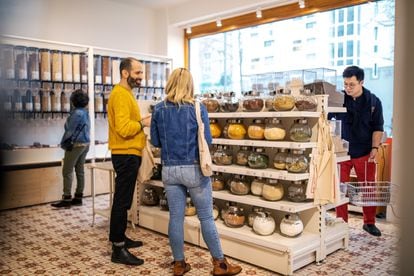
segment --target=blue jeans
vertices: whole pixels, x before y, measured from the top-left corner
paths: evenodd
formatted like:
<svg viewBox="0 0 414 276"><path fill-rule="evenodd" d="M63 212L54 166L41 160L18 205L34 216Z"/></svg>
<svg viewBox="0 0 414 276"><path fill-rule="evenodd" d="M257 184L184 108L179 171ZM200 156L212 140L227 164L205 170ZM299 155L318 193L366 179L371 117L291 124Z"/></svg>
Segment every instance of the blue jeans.
<svg viewBox="0 0 414 276"><path fill-rule="evenodd" d="M213 216L213 208L212 190L210 177L203 176L198 165L185 165L181 166L163 166L162 171L162 178L167 196L170 216L168 232L170 244L175 262L184 260L184 223L187 189L196 208L198 217L201 225L202 236L209 249L211 256L218 259L223 259L223 254L218 233L215 224Z"/></svg>

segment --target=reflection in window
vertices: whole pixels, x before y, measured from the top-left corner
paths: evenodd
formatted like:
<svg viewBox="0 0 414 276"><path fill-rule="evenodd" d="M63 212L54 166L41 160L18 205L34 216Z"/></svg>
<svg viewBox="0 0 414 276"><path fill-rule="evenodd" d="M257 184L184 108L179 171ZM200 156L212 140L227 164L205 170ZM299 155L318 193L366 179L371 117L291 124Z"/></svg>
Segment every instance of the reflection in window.
<svg viewBox="0 0 414 276"><path fill-rule="evenodd" d="M353 35L354 31L354 24L350 23L352 24L347 24L347 35Z"/></svg>
<svg viewBox="0 0 414 276"><path fill-rule="evenodd" d="M339 37L345 36L344 35L344 27L345 26L342 25L338 26L337 35Z"/></svg>

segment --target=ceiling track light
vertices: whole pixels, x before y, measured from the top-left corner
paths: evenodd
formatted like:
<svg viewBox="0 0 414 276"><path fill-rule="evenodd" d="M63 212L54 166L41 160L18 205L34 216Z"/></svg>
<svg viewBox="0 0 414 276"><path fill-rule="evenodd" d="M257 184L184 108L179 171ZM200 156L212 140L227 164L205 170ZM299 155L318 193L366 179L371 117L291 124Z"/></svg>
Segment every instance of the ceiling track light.
<svg viewBox="0 0 414 276"><path fill-rule="evenodd" d="M302 9L305 8L305 0L298 0L299 9L300 8Z"/></svg>
<svg viewBox="0 0 414 276"><path fill-rule="evenodd" d="M217 27L222 27L222 23L220 19L217 19L216 24Z"/></svg>
<svg viewBox="0 0 414 276"><path fill-rule="evenodd" d="M262 18L262 12L260 8L259 7L256 11L256 17L258 18Z"/></svg>
<svg viewBox="0 0 414 276"><path fill-rule="evenodd" d="M190 26L186 28L186 32L187 34L191 34L192 32L192 30Z"/></svg>

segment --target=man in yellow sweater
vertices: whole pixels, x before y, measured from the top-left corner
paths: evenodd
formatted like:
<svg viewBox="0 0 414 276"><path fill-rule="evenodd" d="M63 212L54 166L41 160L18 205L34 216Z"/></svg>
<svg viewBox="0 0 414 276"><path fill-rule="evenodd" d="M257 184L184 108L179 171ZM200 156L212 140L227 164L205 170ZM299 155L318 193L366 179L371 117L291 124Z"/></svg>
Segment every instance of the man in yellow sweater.
<svg viewBox="0 0 414 276"><path fill-rule="evenodd" d="M140 86L143 75L143 66L137 59L131 58L124 58L120 64L120 71L121 79L119 84L115 85L110 95L107 108L109 129L109 148L111 151L112 164L116 173L114 198L111 212L109 240L112 242L112 252L111 261L117 263L132 265L142 265L144 261L136 257L128 251L128 248L139 247L144 244L140 241L134 241L126 237L125 233L127 226L127 212L131 207L138 171L141 164L141 156L146 140L143 128L150 126L151 117L141 118L139 107L132 91L135 88Z"/></svg>

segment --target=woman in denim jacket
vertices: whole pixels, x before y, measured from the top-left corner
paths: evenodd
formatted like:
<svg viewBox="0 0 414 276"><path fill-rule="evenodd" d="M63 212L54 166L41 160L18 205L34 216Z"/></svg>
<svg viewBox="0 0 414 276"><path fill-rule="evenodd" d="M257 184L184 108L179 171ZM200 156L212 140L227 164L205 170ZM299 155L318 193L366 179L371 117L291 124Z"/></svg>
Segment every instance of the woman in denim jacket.
<svg viewBox="0 0 414 276"><path fill-rule="evenodd" d="M86 108L89 101L89 96L80 89L73 92L70 98L71 103L74 108L67 119L64 127L65 131L61 140L61 143L72 136L74 144L73 149L69 150L65 150L63 162L62 174L63 178L63 195L61 201L51 204L52 207L59 208L68 208L72 205L82 205L83 190L85 185L84 172L84 166L87 153L88 153L90 141L90 121L88 112ZM75 168L77 183L74 199L72 199L71 190L72 192L73 169Z"/></svg>
<svg viewBox="0 0 414 276"><path fill-rule="evenodd" d="M198 217L200 221L203 239L206 243L213 258L213 275L237 275L241 270L241 266L229 264L223 254L218 234L213 217L212 187L210 177L203 176L199 164L199 153L197 137L198 127L194 105L194 95L193 80L190 72L184 68L180 68L173 71L166 85L166 99L154 107L151 124L151 143L156 147L161 147L162 173L162 178L168 201L170 217L168 231L169 239L174 259L174 275L183 275L191 269L190 265L185 262L184 251L184 221L187 190L196 208ZM202 120L205 126L205 137L208 144L212 142L207 111L204 106L200 104Z"/></svg>

